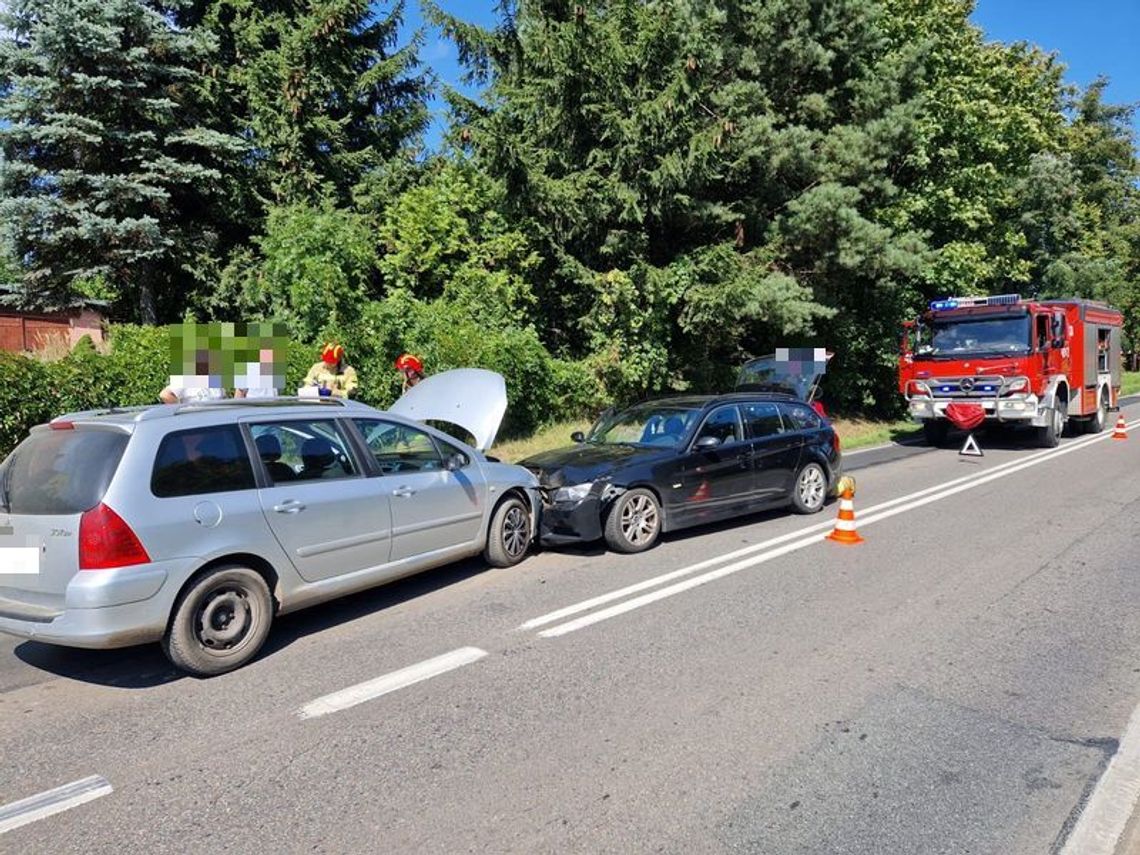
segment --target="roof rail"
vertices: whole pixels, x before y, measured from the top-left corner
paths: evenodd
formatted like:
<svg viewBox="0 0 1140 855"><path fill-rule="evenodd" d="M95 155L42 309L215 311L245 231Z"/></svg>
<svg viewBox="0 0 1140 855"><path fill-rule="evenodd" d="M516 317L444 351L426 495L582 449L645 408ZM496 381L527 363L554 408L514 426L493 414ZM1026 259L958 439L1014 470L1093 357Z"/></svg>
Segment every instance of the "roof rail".
<svg viewBox="0 0 1140 855"><path fill-rule="evenodd" d="M295 396L283 396L274 398L242 398L218 399L183 403L174 405L173 413L177 414L227 408L271 408L295 406L354 408L368 406L357 401L332 397L314 398Z"/></svg>

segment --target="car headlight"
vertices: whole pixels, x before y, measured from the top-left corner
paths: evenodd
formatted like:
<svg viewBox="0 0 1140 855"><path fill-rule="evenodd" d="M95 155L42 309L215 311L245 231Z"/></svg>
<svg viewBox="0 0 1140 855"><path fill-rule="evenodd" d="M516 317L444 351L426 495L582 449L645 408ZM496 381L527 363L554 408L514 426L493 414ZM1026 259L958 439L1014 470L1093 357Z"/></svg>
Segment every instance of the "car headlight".
<svg viewBox="0 0 1140 855"><path fill-rule="evenodd" d="M593 481L560 488L554 491L552 499L555 503L566 502L576 502L585 499L590 492L593 486Z"/></svg>

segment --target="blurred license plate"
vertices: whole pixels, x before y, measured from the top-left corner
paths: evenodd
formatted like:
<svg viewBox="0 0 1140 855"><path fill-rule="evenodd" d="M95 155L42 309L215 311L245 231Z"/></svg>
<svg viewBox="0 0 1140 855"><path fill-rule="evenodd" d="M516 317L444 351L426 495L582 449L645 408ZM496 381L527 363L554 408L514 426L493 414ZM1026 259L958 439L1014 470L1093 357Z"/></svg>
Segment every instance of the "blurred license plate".
<svg viewBox="0 0 1140 855"><path fill-rule="evenodd" d="M40 571L40 549L36 547L9 547L0 549L0 575L37 575Z"/></svg>

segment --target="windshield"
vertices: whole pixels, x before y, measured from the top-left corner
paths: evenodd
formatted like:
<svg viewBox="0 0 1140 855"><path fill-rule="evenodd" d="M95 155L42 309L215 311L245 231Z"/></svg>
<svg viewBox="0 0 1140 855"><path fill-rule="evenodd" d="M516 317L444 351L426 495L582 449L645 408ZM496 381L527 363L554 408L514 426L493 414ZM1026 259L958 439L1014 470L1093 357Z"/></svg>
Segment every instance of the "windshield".
<svg viewBox="0 0 1140 855"><path fill-rule="evenodd" d="M701 408L667 403L639 405L615 414L603 416L590 432L586 442L600 444L625 444L676 447L699 414Z"/></svg>
<svg viewBox="0 0 1140 855"><path fill-rule="evenodd" d="M924 330L916 352L921 355L1003 354L1028 350L1030 345L1030 323L1027 315L936 321Z"/></svg>
<svg viewBox="0 0 1140 855"><path fill-rule="evenodd" d="M125 433L101 430L59 430L33 433L13 451L0 467L0 507L13 514L46 515L81 513L99 504L115 472L129 438Z"/></svg>

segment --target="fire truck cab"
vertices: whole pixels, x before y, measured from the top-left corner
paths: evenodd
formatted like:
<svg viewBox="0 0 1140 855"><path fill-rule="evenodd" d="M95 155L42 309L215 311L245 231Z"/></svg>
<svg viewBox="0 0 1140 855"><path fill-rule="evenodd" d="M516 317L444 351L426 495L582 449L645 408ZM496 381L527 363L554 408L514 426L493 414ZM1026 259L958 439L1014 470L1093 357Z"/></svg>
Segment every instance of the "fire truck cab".
<svg viewBox="0 0 1140 855"><path fill-rule="evenodd" d="M922 424L928 443L942 445L950 425L946 410L952 404L981 409L988 424L1008 424L1036 428L1039 445L1055 447L1067 425L1091 432L1104 430L1109 412L1118 409L1122 367L1122 313L1106 304L1084 300L1024 301L1016 294L985 297L957 297L932 302L922 317L905 325L899 364L899 390L907 399L910 416Z"/></svg>

